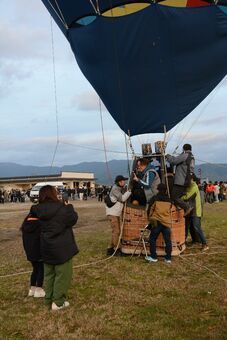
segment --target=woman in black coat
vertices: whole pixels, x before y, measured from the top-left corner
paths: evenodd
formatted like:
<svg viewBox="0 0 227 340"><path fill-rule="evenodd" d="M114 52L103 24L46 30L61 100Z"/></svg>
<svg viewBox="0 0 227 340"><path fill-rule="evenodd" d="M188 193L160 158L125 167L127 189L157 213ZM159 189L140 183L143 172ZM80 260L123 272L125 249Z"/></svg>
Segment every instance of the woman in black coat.
<svg viewBox="0 0 227 340"><path fill-rule="evenodd" d="M41 253L44 264L45 298L45 303L51 306L52 310L57 310L69 306L69 304L66 299L72 276L72 257L78 253L78 249L74 237L72 226L76 224L78 217L72 205L63 203L58 199L56 189L49 185L48 185L41 188L39 194L39 204L31 206L31 214L37 216L41 223Z"/></svg>

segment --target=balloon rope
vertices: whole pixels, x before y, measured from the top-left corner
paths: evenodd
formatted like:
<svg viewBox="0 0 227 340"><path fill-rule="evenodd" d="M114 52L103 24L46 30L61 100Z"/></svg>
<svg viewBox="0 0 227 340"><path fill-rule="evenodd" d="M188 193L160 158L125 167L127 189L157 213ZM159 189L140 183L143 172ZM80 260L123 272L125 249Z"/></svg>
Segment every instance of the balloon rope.
<svg viewBox="0 0 227 340"><path fill-rule="evenodd" d="M64 24L67 29L68 29L68 26L62 12L57 1L58 0L55 0L55 3L58 9L63 21L64 21Z"/></svg>
<svg viewBox="0 0 227 340"><path fill-rule="evenodd" d="M99 104L100 116L101 126L102 134L103 144L105 159L107 174L108 178L109 178L111 184L113 181L113 179L109 168L107 156L106 144L105 139L104 129L103 120L102 111L101 100L99 96Z"/></svg>
<svg viewBox="0 0 227 340"><path fill-rule="evenodd" d="M170 191L168 179L167 173L167 169L165 156L165 152L166 138L167 134L166 127L164 124L164 137L163 146L161 150L162 157L163 157L164 173L167 189L168 196L170 199Z"/></svg>
<svg viewBox="0 0 227 340"><path fill-rule="evenodd" d="M101 13L100 12L99 2L100 1L96 0L97 12L100 16Z"/></svg>
<svg viewBox="0 0 227 340"><path fill-rule="evenodd" d="M92 7L96 13L96 14L100 14L96 8L93 2L91 1L93 0L89 0L90 3Z"/></svg>
<svg viewBox="0 0 227 340"><path fill-rule="evenodd" d="M199 114L192 123L187 131L183 136L182 138L178 143L178 144L175 149L173 153L175 153L177 149L178 149L180 144L182 144L185 139L188 135L192 128L198 121L201 117L203 113L204 113L206 109L213 99L217 92L224 82L226 78L225 76L220 83L218 85L213 91L209 99L208 99L206 104L201 109Z"/></svg>
<svg viewBox="0 0 227 340"><path fill-rule="evenodd" d="M55 62L54 43L53 26L52 22L52 18L50 17L51 34L52 52L53 71L54 92L55 111L56 125L56 143L50 167L50 171L52 170L56 155L59 144L59 128L58 109L57 93L56 78L56 73Z"/></svg>
<svg viewBox="0 0 227 340"><path fill-rule="evenodd" d="M68 27L60 10L58 4L56 4L58 8L61 15L61 17L54 7L50 1L51 0L48 0L48 2L50 6L53 10L57 16L58 18L62 23L65 27L67 30L68 28Z"/></svg>

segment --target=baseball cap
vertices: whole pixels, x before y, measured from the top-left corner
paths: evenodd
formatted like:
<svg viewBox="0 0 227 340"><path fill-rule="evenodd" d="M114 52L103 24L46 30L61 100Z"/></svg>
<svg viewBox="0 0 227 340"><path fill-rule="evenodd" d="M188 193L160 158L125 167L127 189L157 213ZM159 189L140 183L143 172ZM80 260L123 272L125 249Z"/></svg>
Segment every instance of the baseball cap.
<svg viewBox="0 0 227 340"><path fill-rule="evenodd" d="M115 183L119 183L117 182L124 180L125 180L129 179L121 175L117 175L119 176L116 176L115 181Z"/></svg>

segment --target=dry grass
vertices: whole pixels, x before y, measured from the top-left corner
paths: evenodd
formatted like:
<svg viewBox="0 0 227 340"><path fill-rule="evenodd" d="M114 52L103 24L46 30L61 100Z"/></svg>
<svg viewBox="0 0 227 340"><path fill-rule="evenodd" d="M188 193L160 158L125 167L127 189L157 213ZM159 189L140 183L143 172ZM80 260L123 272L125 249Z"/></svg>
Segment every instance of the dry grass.
<svg viewBox="0 0 227 340"><path fill-rule="evenodd" d="M97 265L75 269L72 285L69 294L70 308L55 313L48 310L43 304L42 300L27 297L29 275L23 275L0 279L1 288L0 339L130 339L227 339L226 314L227 308L226 284L205 269L196 265L206 266L227 280L227 202L205 206L204 228L208 238L211 249L207 255L201 255L199 248L189 249L186 253L195 253L199 256L188 256L183 258L175 258L171 266L165 265L161 259L157 264L147 264L142 257L131 257L115 258ZM104 205L92 200L85 202L75 202L74 204L79 214L79 220L75 233L80 250L80 254L74 258L74 266L100 259L105 257L105 251L110 235L110 230L105 215ZM23 204L8 204L0 207L0 275L30 270L30 266L24 255L19 228L22 220L29 208L29 203Z"/></svg>

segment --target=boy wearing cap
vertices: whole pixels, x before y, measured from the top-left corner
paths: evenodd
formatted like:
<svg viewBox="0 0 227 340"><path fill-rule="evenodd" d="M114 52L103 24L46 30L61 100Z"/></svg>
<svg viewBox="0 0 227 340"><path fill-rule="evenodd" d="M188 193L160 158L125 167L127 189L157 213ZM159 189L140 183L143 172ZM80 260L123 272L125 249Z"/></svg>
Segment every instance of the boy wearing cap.
<svg viewBox="0 0 227 340"><path fill-rule="evenodd" d="M121 175L117 175L115 179L115 183L112 188L109 195L110 201L112 202L112 206L110 207L106 206L106 214L110 222L111 227L112 231L112 236L110 245L107 250L107 255L112 255L115 251L118 245L118 243L120 235L120 218L122 211L123 207L123 203L128 199L131 194L131 191L126 189L125 186L125 181L128 179ZM116 255L121 255L121 251L118 249L115 254Z"/></svg>

